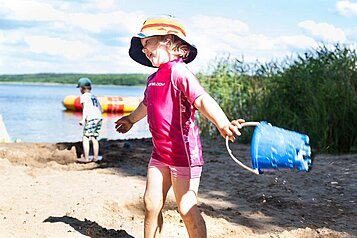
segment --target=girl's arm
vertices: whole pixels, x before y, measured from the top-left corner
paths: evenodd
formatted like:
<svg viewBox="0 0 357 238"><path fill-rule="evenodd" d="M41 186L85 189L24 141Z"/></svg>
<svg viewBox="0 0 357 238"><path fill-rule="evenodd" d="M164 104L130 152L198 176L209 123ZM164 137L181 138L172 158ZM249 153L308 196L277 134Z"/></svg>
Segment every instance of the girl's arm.
<svg viewBox="0 0 357 238"><path fill-rule="evenodd" d="M195 100L194 105L208 120L215 124L221 135L222 135L225 139L227 135L233 143L234 139L234 134L240 136L241 134L238 129L242 128L240 124L245 120L235 120L230 122L225 114L221 108L213 98L208 94L206 93L201 95Z"/></svg>
<svg viewBox="0 0 357 238"><path fill-rule="evenodd" d="M115 122L115 129L120 133L125 133L130 130L133 125L134 124L145 117L147 113L147 107L141 102L135 110L128 115L122 117Z"/></svg>

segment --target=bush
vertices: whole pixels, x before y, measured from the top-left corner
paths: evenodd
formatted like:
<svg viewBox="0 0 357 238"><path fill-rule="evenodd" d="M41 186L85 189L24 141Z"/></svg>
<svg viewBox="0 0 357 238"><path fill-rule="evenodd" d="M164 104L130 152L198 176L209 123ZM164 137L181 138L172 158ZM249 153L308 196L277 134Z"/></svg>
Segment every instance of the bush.
<svg viewBox="0 0 357 238"><path fill-rule="evenodd" d="M356 148L357 141L357 56L354 50L337 45L332 49L322 46L317 49L309 51L295 59L285 59L282 63L270 62L264 65L259 63L247 64L240 60L224 59L220 60L209 75L197 74L200 80L211 96L215 98L225 112L229 119L243 118L250 121L257 121L266 120L274 125L303 133L310 136L312 147L318 151L335 152L347 152ZM214 127L199 115L197 120L203 135L219 135ZM250 141L250 133L243 133L243 140L246 142Z"/></svg>
<svg viewBox="0 0 357 238"><path fill-rule="evenodd" d="M342 48L337 45L332 51L323 46L313 51L310 51L299 57L276 74L271 77L269 87L260 106L260 116L264 116L269 121L280 126L288 128L308 134L311 138L311 144L317 149L321 151L334 152L349 152L357 143L357 59L356 52L347 48Z"/></svg>
<svg viewBox="0 0 357 238"><path fill-rule="evenodd" d="M225 58L220 60L209 75L201 73L198 74L198 78L209 93L217 102L222 108L230 120L241 118L248 120L252 120L256 119L255 115L258 114L257 109L257 104L261 99L262 93L265 89L264 80L264 76L260 75L259 72L261 66L257 64L250 65L241 60ZM199 115L198 115L197 120L202 134L215 137L219 134L215 126ZM245 142L248 142L251 133L243 133L240 139Z"/></svg>

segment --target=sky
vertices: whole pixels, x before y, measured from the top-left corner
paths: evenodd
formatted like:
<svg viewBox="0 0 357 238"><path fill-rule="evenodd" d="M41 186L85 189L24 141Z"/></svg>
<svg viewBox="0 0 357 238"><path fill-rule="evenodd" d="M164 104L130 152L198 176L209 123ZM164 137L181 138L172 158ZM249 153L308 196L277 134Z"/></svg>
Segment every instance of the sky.
<svg viewBox="0 0 357 238"><path fill-rule="evenodd" d="M51 72L52 73L150 73L156 70L136 63L129 57L128 52L131 37L139 32L145 19L153 15L162 14L174 15L184 23L188 38L198 49L198 56L189 66L193 72L206 71L219 59L228 57L242 59L246 62L268 62L272 60L282 60L316 48L320 45L332 46L338 43L357 50L357 0L231 0L210 1L196 0L163 1L135 0L0 0L0 74L19 74Z"/></svg>

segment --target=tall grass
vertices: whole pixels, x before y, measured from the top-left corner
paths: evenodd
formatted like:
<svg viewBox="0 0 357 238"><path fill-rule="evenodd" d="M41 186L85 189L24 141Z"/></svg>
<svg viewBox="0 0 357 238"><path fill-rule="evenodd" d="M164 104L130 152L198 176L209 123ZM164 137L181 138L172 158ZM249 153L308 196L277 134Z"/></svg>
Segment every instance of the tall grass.
<svg viewBox="0 0 357 238"><path fill-rule="evenodd" d="M218 103L222 107L228 118L233 119L241 118L250 119L255 118L258 113L257 110L257 104L262 100L261 98L265 89L264 80L259 71L261 66L257 64L246 64L243 60L235 59L225 58L219 60L210 74L199 73L198 77L203 85L210 94ZM216 137L218 132L214 125L209 122L199 115L197 119L201 131L203 135L208 135L212 137ZM250 133L244 133L240 139L245 142L249 141Z"/></svg>
<svg viewBox="0 0 357 238"><path fill-rule="evenodd" d="M199 78L208 91L219 103L230 119L241 118L248 120L265 120L277 126L301 132L309 135L314 149L329 152L348 152L357 148L357 55L355 50L337 45L332 49L323 46L300 55L295 58L287 58L281 63L272 62L265 64L248 64L239 60L225 59L219 61L209 75L199 74ZM215 129L202 118L198 118L199 125L203 134L216 135ZM243 140L248 141L250 133Z"/></svg>

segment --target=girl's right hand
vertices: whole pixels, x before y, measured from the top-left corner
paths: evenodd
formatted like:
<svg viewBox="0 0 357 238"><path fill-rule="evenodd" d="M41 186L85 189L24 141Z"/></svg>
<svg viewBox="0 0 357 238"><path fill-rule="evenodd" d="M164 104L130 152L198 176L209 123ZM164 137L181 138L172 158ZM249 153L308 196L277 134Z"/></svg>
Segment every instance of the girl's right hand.
<svg viewBox="0 0 357 238"><path fill-rule="evenodd" d="M240 125L246 121L243 119L236 119L238 120L234 120L229 124L228 124L219 130L223 138L225 138L228 136L230 141L233 142L234 142L235 139L234 134L235 134L240 137L241 133L239 130L242 128L242 125Z"/></svg>
<svg viewBox="0 0 357 238"><path fill-rule="evenodd" d="M129 116L124 116L122 117L115 122L116 125L115 126L116 131L120 133L125 133L129 131L132 127L134 123L133 124L129 118Z"/></svg>

